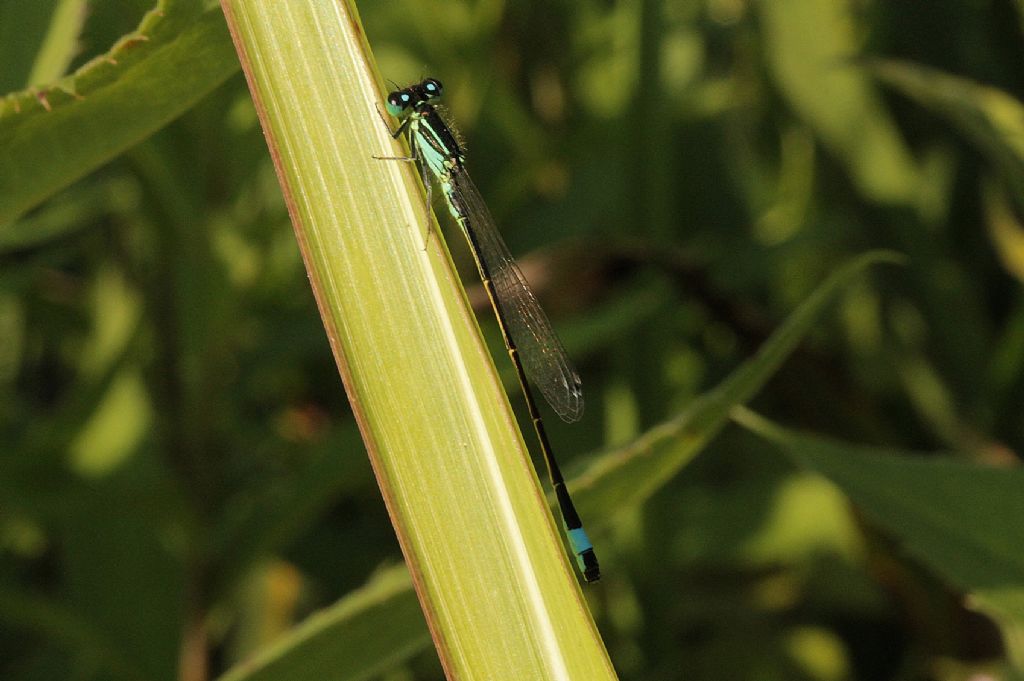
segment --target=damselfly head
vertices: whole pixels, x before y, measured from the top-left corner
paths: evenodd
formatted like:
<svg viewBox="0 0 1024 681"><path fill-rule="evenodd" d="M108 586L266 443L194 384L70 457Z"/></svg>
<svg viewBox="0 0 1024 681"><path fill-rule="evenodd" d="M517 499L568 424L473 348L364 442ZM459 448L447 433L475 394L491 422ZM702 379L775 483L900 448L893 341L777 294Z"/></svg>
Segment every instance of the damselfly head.
<svg viewBox="0 0 1024 681"><path fill-rule="evenodd" d="M427 78L420 83L391 92L386 99L386 107L391 116L401 117L421 102L431 102L440 97L443 91L443 85L439 80L432 78Z"/></svg>
<svg viewBox="0 0 1024 681"><path fill-rule="evenodd" d="M389 114L396 117L400 117L414 104L417 99L411 89L411 88L400 90L396 90L388 95L386 101L386 108Z"/></svg>

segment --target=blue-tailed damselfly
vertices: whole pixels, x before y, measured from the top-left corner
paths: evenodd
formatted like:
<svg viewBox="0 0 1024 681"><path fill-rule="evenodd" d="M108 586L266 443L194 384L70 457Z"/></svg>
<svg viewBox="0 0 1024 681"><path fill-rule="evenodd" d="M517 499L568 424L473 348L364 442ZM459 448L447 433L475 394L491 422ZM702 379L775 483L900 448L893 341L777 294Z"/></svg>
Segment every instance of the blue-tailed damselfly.
<svg viewBox="0 0 1024 681"><path fill-rule="evenodd" d="M390 93L386 101L387 111L401 122L391 133L396 139L405 132L413 155L400 160L419 160L429 192L430 175L440 185L450 212L467 238L484 287L489 297L518 376L561 513L563 526L580 571L589 583L600 577L598 561L565 484L562 474L553 454L530 384L537 387L558 415L569 423L582 417L583 403L580 380L563 347L510 253L485 204L465 168L465 157L455 135L434 106L444 90L439 80L428 78L419 83Z"/></svg>

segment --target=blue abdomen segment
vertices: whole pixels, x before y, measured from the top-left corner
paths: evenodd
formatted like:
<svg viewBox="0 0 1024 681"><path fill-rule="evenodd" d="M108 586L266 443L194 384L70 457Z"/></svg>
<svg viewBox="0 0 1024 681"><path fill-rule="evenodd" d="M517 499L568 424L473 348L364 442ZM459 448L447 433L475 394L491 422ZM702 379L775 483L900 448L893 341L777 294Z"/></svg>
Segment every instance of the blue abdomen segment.
<svg viewBox="0 0 1024 681"><path fill-rule="evenodd" d="M597 559L588 536L582 526L574 529L567 529L566 532L572 551L575 555L578 567L586 582L594 582L600 579L600 571Z"/></svg>
<svg viewBox="0 0 1024 681"><path fill-rule="evenodd" d="M567 533L573 553L578 557L587 550L594 548L585 530L581 527L574 529L568 530Z"/></svg>

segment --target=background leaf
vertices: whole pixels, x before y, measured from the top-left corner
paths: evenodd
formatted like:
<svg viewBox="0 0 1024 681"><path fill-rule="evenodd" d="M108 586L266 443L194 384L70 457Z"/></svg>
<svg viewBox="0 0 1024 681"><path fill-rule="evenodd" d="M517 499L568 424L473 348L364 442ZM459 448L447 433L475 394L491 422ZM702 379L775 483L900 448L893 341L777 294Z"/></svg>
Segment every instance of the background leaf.
<svg viewBox="0 0 1024 681"><path fill-rule="evenodd" d="M1015 533L1021 529L1007 519L1017 517L1022 501L1016 493L1024 472L966 464L948 457L929 457L833 442L813 436L795 434L739 409L734 415L738 422L779 445L799 463L827 476L838 485L877 522L901 537L909 550L964 590L996 590L1009 584L1019 583L1024 564L1014 545ZM931 502L941 497L950 503L939 505Z"/></svg>
<svg viewBox="0 0 1024 681"><path fill-rule="evenodd" d="M733 416L739 423L780 446L796 462L831 479L875 523L899 539L905 550L965 593L973 595L975 605L1004 621L1017 633L1024 624L1022 604L1024 597L1024 560L1018 548L1024 540L1024 526L1013 520L1024 515L1024 500L1019 493L1024 480L1024 471L971 465L945 457L910 455L905 452L856 446L788 431L746 410L738 409ZM1015 634L1006 640L1016 656L1023 652L1015 647ZM1024 659L1015 659L1019 667Z"/></svg>
<svg viewBox="0 0 1024 681"><path fill-rule="evenodd" d="M0 226L12 221L36 204L149 135L179 115L235 71L229 44L217 4L195 0L161 0L132 34L123 37L116 45L69 76L52 83L8 95L0 104Z"/></svg>
<svg viewBox="0 0 1024 681"><path fill-rule="evenodd" d="M54 7L46 35L40 46L27 81L28 86L44 85L63 76L79 50L79 37L89 8L84 0L59 0Z"/></svg>
<svg viewBox="0 0 1024 681"><path fill-rule="evenodd" d="M781 88L798 114L804 117L830 150L843 161L852 177L867 194L880 201L913 203L919 179L915 162L866 74L855 63L857 44L853 29L855 3L844 0L764 0L757 4L765 29L770 64ZM815 40L800 40L798 35L816 34Z"/></svg>
<svg viewBox="0 0 1024 681"><path fill-rule="evenodd" d="M23 88L29 83L32 67L55 10L59 3L55 0L27 3L10 0L5 0L0 6L0 44L2 60L5 67L0 74L0 91L6 92Z"/></svg>
<svg viewBox="0 0 1024 681"><path fill-rule="evenodd" d="M622 508L642 502L674 475L713 438L727 422L730 410L752 399L804 337L811 331L829 304L857 277L873 264L901 262L899 255L880 252L863 255L838 270L813 293L760 348L755 356L748 360L713 390L693 401L681 415L649 431L628 446L598 458L572 487L577 493L584 517L606 516Z"/></svg>
<svg viewBox="0 0 1024 681"><path fill-rule="evenodd" d="M874 64L873 71L881 80L951 121L989 155L1012 184L1018 197L1024 197L1024 107L1019 100L997 88L987 86L922 66L898 61L881 61Z"/></svg>
<svg viewBox="0 0 1024 681"><path fill-rule="evenodd" d="M360 24L384 89L434 75L444 82L446 112L459 126L467 167L582 376L587 405L584 421L569 426L545 411L549 434L598 548L605 577L581 591L618 678L810 681L1012 679L1021 656L1019 581L981 590L965 580L982 566L955 524L928 527L928 541L901 539L949 501L938 482L887 502L895 530L766 438L722 420L739 403L825 443L863 443L876 452L953 452L953 466L1015 473L1024 444L1024 293L1015 251L1021 217L1019 116L1024 95L1021 3L677 0L637 3L359 0ZM393 680L443 678L444 672L403 579L380 601L374 576L403 557L333 356L263 133L217 3L207 0L0 1L0 276L0 674L5 680L204 681L229 674L294 675L344 649L363 653L330 666ZM388 144L371 96L343 79L342 59L313 60L316 42L290 42L292 75L281 87L284 119L319 102L321 122L296 130L294 148L319 157L321 246L353 264L322 291L348 296L374 262L447 256L422 250L423 211L388 226L383 214L421 203L415 170L372 161ZM337 317L347 330L371 326L406 303L387 341L364 344L370 373L392 371L380 404L441 365L432 360L402 365L413 344L440 358L449 342L414 325L432 291L385 267L374 280L381 307ZM438 224L520 425L529 429L513 373L462 236L441 208ZM480 463L464 451L468 433L435 460L423 438L399 459L414 487ZM435 494L455 510L438 515L433 547L454 536L452 517L496 497L500 489L481 479ZM537 540L562 562L558 536L518 445L501 448L536 506ZM458 383L437 376L423 429L401 410L386 419L401 432L438 427ZM452 598L491 608L517 587L493 585L505 563L490 556L472 579L488 589ZM905 265L858 275L842 268L878 250L902 253ZM503 537L477 521L464 569ZM883 482L893 462L867 454L856 484ZM1018 540L1008 522L994 522L976 536L1000 547ZM334 0L259 6L337 10ZM539 578L574 587L561 562ZM819 299L821 284L842 270L850 277ZM485 636L491 649L508 640L505 623ZM409 171L393 196L382 173ZM480 412L511 425L505 406ZM350 244L357 233L375 246L367 254Z"/></svg>
<svg viewBox="0 0 1024 681"><path fill-rule="evenodd" d="M259 681L285 678L294 679L344 679L354 681L371 678L429 644L429 634L419 615L419 607L405 568L401 566L378 575L373 581L328 609L314 615L277 644L254 660L249 660L220 677L220 681Z"/></svg>

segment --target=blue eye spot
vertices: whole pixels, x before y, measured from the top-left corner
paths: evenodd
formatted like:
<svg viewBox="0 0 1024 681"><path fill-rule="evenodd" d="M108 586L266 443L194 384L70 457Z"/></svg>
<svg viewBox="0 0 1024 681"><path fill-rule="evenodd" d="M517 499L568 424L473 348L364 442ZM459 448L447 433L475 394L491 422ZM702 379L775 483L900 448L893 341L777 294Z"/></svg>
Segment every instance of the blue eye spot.
<svg viewBox="0 0 1024 681"><path fill-rule="evenodd" d="M408 93L400 91L396 91L389 94L386 100L386 108L390 114L397 117L401 117L411 104L411 98Z"/></svg>
<svg viewBox="0 0 1024 681"><path fill-rule="evenodd" d="M420 91L429 99L439 98L442 95L443 89L441 82L433 78L429 78L420 83Z"/></svg>

